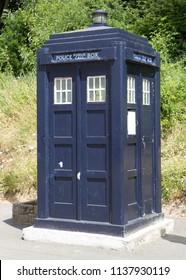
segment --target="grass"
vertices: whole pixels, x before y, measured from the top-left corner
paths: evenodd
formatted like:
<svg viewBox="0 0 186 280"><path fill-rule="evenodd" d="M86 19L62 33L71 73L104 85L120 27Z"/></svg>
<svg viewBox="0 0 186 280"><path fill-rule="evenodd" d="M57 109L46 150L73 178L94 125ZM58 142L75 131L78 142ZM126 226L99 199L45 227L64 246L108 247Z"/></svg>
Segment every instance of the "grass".
<svg viewBox="0 0 186 280"><path fill-rule="evenodd" d="M185 201L186 203L186 126L183 122L182 124L178 122L177 123L173 131L167 138L162 141L162 195L164 202L178 199Z"/></svg>
<svg viewBox="0 0 186 280"><path fill-rule="evenodd" d="M14 78L13 76L0 73L0 129L1 133L0 140L0 188L3 193L13 195L26 193L35 196L37 183L36 180L36 79L34 73L24 77Z"/></svg>
<svg viewBox="0 0 186 280"><path fill-rule="evenodd" d="M26 76L18 78L6 74L0 73L0 160L0 191L5 195L26 195L33 199L36 195L37 184L36 157L36 79L35 74L30 74ZM186 200L186 129L186 125L178 122L174 130L167 138L162 141L162 197L165 202L176 199Z"/></svg>

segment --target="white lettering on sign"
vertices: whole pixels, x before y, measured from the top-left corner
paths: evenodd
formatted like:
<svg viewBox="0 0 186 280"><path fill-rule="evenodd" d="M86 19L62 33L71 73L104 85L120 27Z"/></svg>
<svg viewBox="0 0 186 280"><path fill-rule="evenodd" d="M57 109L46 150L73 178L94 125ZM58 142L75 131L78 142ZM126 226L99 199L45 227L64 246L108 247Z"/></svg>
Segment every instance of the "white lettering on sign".
<svg viewBox="0 0 186 280"><path fill-rule="evenodd" d="M82 53L78 53L64 54L58 54L53 55L53 61L56 62L62 62L71 61L88 60L96 60L102 58L99 56L99 52L87 52Z"/></svg>
<svg viewBox="0 0 186 280"><path fill-rule="evenodd" d="M139 61L142 62L150 64L155 64L153 60L153 58L147 56L134 53L133 56L134 59Z"/></svg>

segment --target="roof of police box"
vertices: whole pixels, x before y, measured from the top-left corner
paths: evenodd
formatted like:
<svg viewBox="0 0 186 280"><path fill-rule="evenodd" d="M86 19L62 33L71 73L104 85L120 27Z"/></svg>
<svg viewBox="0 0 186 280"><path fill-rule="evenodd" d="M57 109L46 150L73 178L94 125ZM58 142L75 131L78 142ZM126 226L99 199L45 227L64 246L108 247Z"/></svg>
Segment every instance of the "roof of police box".
<svg viewBox="0 0 186 280"><path fill-rule="evenodd" d="M68 38L68 40L71 39L80 38L80 37L85 39L86 40L87 35L90 36L101 37L103 34L105 38L106 37L116 37L116 36L119 38L128 40L137 41L141 43L146 44L148 43L148 40L145 38L127 31L114 27L112 27L104 25L100 25L96 26L97 25L93 24L88 27L84 29L75 30L61 33L55 34L50 35L50 39L46 41L46 45L50 41L51 44L51 40L55 40L59 39L64 40Z"/></svg>

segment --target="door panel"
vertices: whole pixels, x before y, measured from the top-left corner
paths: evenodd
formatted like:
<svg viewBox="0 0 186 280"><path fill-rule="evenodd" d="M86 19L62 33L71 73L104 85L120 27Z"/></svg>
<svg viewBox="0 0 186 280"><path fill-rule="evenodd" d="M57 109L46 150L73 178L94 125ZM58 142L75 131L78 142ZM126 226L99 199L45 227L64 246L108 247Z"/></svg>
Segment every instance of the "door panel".
<svg viewBox="0 0 186 280"><path fill-rule="evenodd" d="M148 214L152 213L153 209L153 141L153 103L153 83L152 74L148 75L145 72L142 77L142 90L141 113L141 156L142 174L141 178L142 182L142 190L143 206L143 210L144 214Z"/></svg>
<svg viewBox="0 0 186 280"><path fill-rule="evenodd" d="M153 212L153 186L154 182L153 171L153 163L154 144L153 137L154 133L153 114L154 105L153 72L151 72L149 68L137 66L128 66L127 89L127 105L128 117L136 112L136 120L128 118L128 137L127 135L128 143L126 152L127 164L126 162L127 174L127 187L126 185L128 202L128 221L132 220L144 215L149 214Z"/></svg>
<svg viewBox="0 0 186 280"><path fill-rule="evenodd" d="M49 154L50 160L50 216L57 218L96 221L109 222L109 121L109 107L108 84L108 66L100 62L94 63L80 63L76 66L66 64L65 67L55 67L55 71L49 68L49 79L50 83L49 98L49 102L50 106L49 111L50 126L49 130L50 140Z"/></svg>
<svg viewBox="0 0 186 280"><path fill-rule="evenodd" d="M109 222L109 136L109 87L108 80L109 72L108 74L109 65L97 62L89 64L88 70L86 64L83 64L81 68L82 80L82 89L84 94L82 98L82 131L83 129L81 148L82 154L85 155L85 159L82 163L82 187L81 191L82 197L82 220Z"/></svg>
<svg viewBox="0 0 186 280"><path fill-rule="evenodd" d="M50 205L50 217L61 218L76 218L77 214L76 211L77 203L76 198L77 194L76 173L76 165L77 147L75 139L77 133L76 122L76 83L77 69L70 65L66 65L65 68L58 65L48 67L49 77L49 151L49 159L50 181L49 195Z"/></svg>
<svg viewBox="0 0 186 280"><path fill-rule="evenodd" d="M67 137L71 136L71 138L73 134L72 123L72 118L73 116L72 111L58 111L54 112L54 135L57 137ZM64 126L60 124L65 124L65 126Z"/></svg>

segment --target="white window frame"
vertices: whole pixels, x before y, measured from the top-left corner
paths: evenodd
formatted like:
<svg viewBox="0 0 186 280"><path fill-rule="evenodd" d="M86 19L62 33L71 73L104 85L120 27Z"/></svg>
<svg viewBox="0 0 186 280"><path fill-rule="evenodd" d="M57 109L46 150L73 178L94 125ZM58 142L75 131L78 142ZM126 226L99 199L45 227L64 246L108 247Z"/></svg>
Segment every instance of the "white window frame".
<svg viewBox="0 0 186 280"><path fill-rule="evenodd" d="M150 101L151 103L150 99L151 91L151 87L150 80L146 78L143 78L142 81L142 89L143 101L143 105L150 105Z"/></svg>
<svg viewBox="0 0 186 280"><path fill-rule="evenodd" d="M106 77L105 75L101 75L99 76L88 76L87 79L87 102L90 103L102 103L106 102ZM98 82L98 87L96 84L96 78ZM92 85L89 84L91 84L90 82L92 79ZM104 79L104 81L102 84L102 79Z"/></svg>
<svg viewBox="0 0 186 280"><path fill-rule="evenodd" d="M54 104L59 105L72 104L72 78L70 77L58 77L54 79ZM57 89L57 82L59 86ZM65 85L63 88L63 84ZM69 86L70 84L70 88Z"/></svg>
<svg viewBox="0 0 186 280"><path fill-rule="evenodd" d="M127 78L127 103L130 104L136 104L136 78L134 76L130 75L128 75Z"/></svg>

